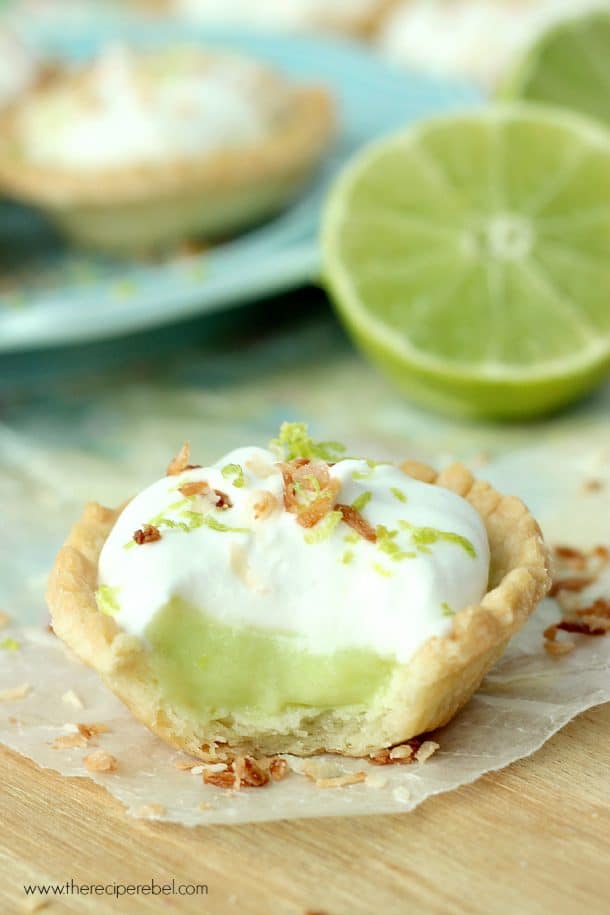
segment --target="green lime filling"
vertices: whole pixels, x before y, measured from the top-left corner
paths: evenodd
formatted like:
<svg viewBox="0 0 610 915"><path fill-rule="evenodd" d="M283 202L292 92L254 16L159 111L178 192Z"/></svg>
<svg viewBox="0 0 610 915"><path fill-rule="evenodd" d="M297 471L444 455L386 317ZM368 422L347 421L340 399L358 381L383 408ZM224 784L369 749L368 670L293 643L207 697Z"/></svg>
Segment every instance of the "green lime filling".
<svg viewBox="0 0 610 915"><path fill-rule="evenodd" d="M387 684L396 667L396 660L382 657L370 650L356 649L339 650L330 655L317 655L301 650L295 636L282 632L271 632L253 627L233 627L219 622L180 599L175 598L158 612L147 628L146 634L151 650L151 663L166 700L195 711L205 717L242 710L262 714L275 714L296 707L326 708L368 704L377 692Z"/></svg>

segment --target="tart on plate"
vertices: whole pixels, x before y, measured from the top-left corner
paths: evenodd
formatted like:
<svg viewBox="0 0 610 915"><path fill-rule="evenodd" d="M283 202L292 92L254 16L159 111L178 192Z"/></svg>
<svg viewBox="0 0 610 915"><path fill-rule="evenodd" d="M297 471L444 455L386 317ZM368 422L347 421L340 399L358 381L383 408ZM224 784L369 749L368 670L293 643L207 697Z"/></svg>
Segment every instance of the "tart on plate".
<svg viewBox="0 0 610 915"><path fill-rule="evenodd" d="M500 495L488 483L474 480L467 468L455 464L440 473L410 460L400 466L345 456L338 443L313 443L303 424L285 424L269 448L241 447L208 468L192 465L187 445L170 464L167 475L117 510L90 504L57 557L47 591L55 633L94 668L140 720L170 744L202 758L283 753L307 755L325 751L354 756L370 755L445 724L462 707L549 588L548 556L537 522L518 499Z"/></svg>
<svg viewBox="0 0 610 915"><path fill-rule="evenodd" d="M125 47L107 47L97 59L75 72L59 74L51 83L23 95L0 119L0 183L16 198L41 207L71 238L83 244L119 252L164 247L194 237L212 241L232 234L276 212L294 197L328 150L334 131L334 104L325 88L293 83L260 61L232 53L187 46L140 53Z"/></svg>

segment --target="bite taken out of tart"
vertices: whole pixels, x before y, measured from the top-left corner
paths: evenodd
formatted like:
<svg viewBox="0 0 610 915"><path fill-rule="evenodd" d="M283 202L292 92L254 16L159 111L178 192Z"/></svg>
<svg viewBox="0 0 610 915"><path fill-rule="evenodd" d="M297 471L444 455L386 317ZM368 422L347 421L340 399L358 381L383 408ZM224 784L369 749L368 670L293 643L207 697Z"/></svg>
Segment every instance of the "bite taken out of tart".
<svg viewBox="0 0 610 915"><path fill-rule="evenodd" d="M191 464L187 445L170 464L167 475L117 510L90 504L57 557L47 592L55 631L83 661L95 668L136 717L167 742L200 758L289 753L305 756L324 751L366 757L446 724L465 703L549 588L548 555L537 523L518 498L502 496L458 463L440 472L410 460L401 465L348 457L338 443L311 441L304 423L285 424L269 448L241 447L207 468Z"/></svg>
<svg viewBox="0 0 610 915"><path fill-rule="evenodd" d="M0 117L0 182L11 196L41 208L77 243L119 253L163 248L194 238L211 241L227 237L273 214L295 197L329 148L334 133L335 119L333 102L326 88L293 82L261 61L232 52L177 45L161 50L137 50L111 45L90 62L24 94Z"/></svg>

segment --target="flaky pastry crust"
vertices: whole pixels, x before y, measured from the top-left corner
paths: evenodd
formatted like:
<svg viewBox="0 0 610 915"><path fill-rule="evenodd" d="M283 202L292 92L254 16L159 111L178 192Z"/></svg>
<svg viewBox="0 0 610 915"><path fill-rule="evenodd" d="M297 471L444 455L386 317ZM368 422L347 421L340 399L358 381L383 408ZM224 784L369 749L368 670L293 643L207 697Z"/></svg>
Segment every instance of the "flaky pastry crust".
<svg viewBox="0 0 610 915"><path fill-rule="evenodd" d="M550 587L549 557L537 522L519 499L500 495L488 482L476 481L465 467L456 463L438 474L429 466L409 461L400 466L410 476L451 490L471 503L483 520L489 538L491 554L489 589L479 604L465 608L455 615L449 635L428 639L408 662L398 667L384 696L371 707L294 710L270 718L251 720L238 712L205 723L166 703L151 670L144 643L121 630L115 620L99 612L95 597L98 561L104 543L121 511L90 503L59 553L50 578L47 596L55 631L83 661L95 668L136 717L167 742L200 758L283 753L306 755L327 751L352 756L365 756L446 724L476 691L483 677L503 652L510 638L521 628Z"/></svg>

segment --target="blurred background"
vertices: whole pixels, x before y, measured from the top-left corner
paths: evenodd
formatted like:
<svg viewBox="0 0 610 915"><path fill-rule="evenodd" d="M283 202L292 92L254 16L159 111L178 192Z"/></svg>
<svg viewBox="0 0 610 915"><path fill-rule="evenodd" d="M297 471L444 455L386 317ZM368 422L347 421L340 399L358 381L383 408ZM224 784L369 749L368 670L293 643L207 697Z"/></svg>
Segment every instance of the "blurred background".
<svg viewBox="0 0 610 915"><path fill-rule="evenodd" d="M308 420L316 437L346 440L352 450L376 457L409 455L442 463L456 456L481 469L491 460L550 438L555 443L589 435L596 448L582 458L598 462L608 439L608 375L584 399L553 416L508 424L433 412L414 403L356 349L332 308L323 280L319 233L324 201L346 163L369 143L428 116L484 105L496 97L528 49L570 15L610 9L610 4L548 0L88 0L10 0L0 5L0 495L11 537L0 546L1 602L24 615L39 616L45 577L55 551L87 498L113 504L157 477L180 442L190 438L197 462L206 463L239 444L266 442L282 420ZM210 143L206 130L232 131L231 161L239 156L244 124L252 114L255 132L268 118L295 118L296 105L281 94L264 85L250 83L237 62L245 56L271 66L291 86L314 84L323 89L335 109L332 140L313 145L308 165L292 171L282 200L209 239L179 223L189 178L182 183L180 200L159 201L158 192L189 143ZM142 75L138 55L170 52L185 45L237 55L210 89L197 69L166 56L159 76ZM321 123L303 119L301 139L284 157L297 159ZM246 156L256 189L273 180L279 152L263 178ZM132 226L134 190L151 205ZM151 125L163 128L163 143L154 145ZM162 243L148 244L152 228L161 228ZM599 257L610 264L607 234ZM141 167L136 155L140 147L149 157Z"/></svg>

